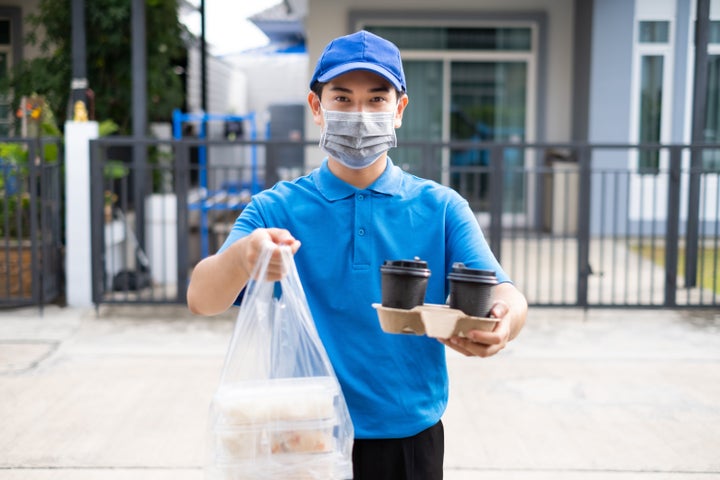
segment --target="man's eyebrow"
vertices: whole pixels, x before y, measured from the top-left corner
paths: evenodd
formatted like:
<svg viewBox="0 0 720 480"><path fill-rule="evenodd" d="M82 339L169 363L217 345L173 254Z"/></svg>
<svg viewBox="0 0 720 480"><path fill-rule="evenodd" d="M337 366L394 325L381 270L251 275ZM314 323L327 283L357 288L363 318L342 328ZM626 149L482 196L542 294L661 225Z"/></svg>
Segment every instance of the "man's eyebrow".
<svg viewBox="0 0 720 480"><path fill-rule="evenodd" d="M391 89L387 86L380 86L369 89L368 92L374 93L377 92L387 92L389 93ZM329 91L335 91L348 93L352 93L354 92L350 89L345 87L339 86L331 86Z"/></svg>
<svg viewBox="0 0 720 480"><path fill-rule="evenodd" d="M331 86L330 90L333 91L338 91L348 93L352 93L352 90L344 87L338 86Z"/></svg>

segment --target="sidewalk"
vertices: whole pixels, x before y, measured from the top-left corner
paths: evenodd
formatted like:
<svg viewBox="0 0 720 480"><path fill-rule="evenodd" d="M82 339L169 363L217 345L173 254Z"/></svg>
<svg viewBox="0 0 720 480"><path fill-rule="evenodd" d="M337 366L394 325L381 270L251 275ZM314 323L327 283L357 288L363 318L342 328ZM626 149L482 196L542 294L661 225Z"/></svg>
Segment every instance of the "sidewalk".
<svg viewBox="0 0 720 480"><path fill-rule="evenodd" d="M704 311L532 309L525 331L502 353L490 359L465 358L454 352L447 354L451 378L450 404L444 419L446 433L445 480L539 480L720 479L720 312ZM0 480L203 480L206 411L217 382L234 321L233 312L214 318L194 317L180 306L156 307L104 307L99 311L48 307L41 318L36 308L0 312Z"/></svg>

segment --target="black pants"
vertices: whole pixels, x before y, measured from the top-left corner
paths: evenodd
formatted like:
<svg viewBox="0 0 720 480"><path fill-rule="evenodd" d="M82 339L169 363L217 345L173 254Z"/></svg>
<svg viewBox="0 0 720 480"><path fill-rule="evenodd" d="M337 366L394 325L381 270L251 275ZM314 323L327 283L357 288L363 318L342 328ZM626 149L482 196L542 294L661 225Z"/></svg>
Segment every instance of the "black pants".
<svg viewBox="0 0 720 480"><path fill-rule="evenodd" d="M354 480L439 480L443 479L444 431L441 421L433 426L411 437L395 439L374 439L370 440L358 439L354 440L353 457Z"/></svg>

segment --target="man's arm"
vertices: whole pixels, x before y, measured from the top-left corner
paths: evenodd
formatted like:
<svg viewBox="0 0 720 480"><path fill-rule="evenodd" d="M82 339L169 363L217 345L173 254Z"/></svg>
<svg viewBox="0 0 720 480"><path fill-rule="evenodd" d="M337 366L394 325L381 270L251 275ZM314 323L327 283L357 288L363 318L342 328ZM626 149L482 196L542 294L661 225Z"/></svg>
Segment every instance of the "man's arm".
<svg viewBox="0 0 720 480"><path fill-rule="evenodd" d="M294 239L287 230L274 229L257 229L247 236L236 241L223 251L202 260L194 267L188 287L187 298L188 307L193 313L203 315L215 315L226 311L233 303L248 281L263 248L269 243L275 245L289 245L295 254L301 243ZM280 279L284 273L280 249L275 249L267 269L266 279L271 281Z"/></svg>
<svg viewBox="0 0 720 480"><path fill-rule="evenodd" d="M523 294L512 283L501 283L493 288L493 306L491 310L491 315L499 320L492 332L473 330L468 332L466 338L456 337L440 341L445 345L469 356L489 357L497 353L519 334L525 323L528 309L527 302Z"/></svg>

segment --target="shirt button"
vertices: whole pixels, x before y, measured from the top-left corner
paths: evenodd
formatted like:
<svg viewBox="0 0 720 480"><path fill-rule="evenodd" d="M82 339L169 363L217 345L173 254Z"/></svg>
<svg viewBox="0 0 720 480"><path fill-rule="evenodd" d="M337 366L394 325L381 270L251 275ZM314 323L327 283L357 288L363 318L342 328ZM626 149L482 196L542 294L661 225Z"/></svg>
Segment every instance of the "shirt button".
<svg viewBox="0 0 720 480"><path fill-rule="evenodd" d="M358 233L360 236L364 236L365 234L365 230L364 228L360 228L358 231Z"/></svg>
<svg viewBox="0 0 720 480"><path fill-rule="evenodd" d="M358 195L358 199L360 200L364 200L364 195L360 194L362 195Z"/></svg>

